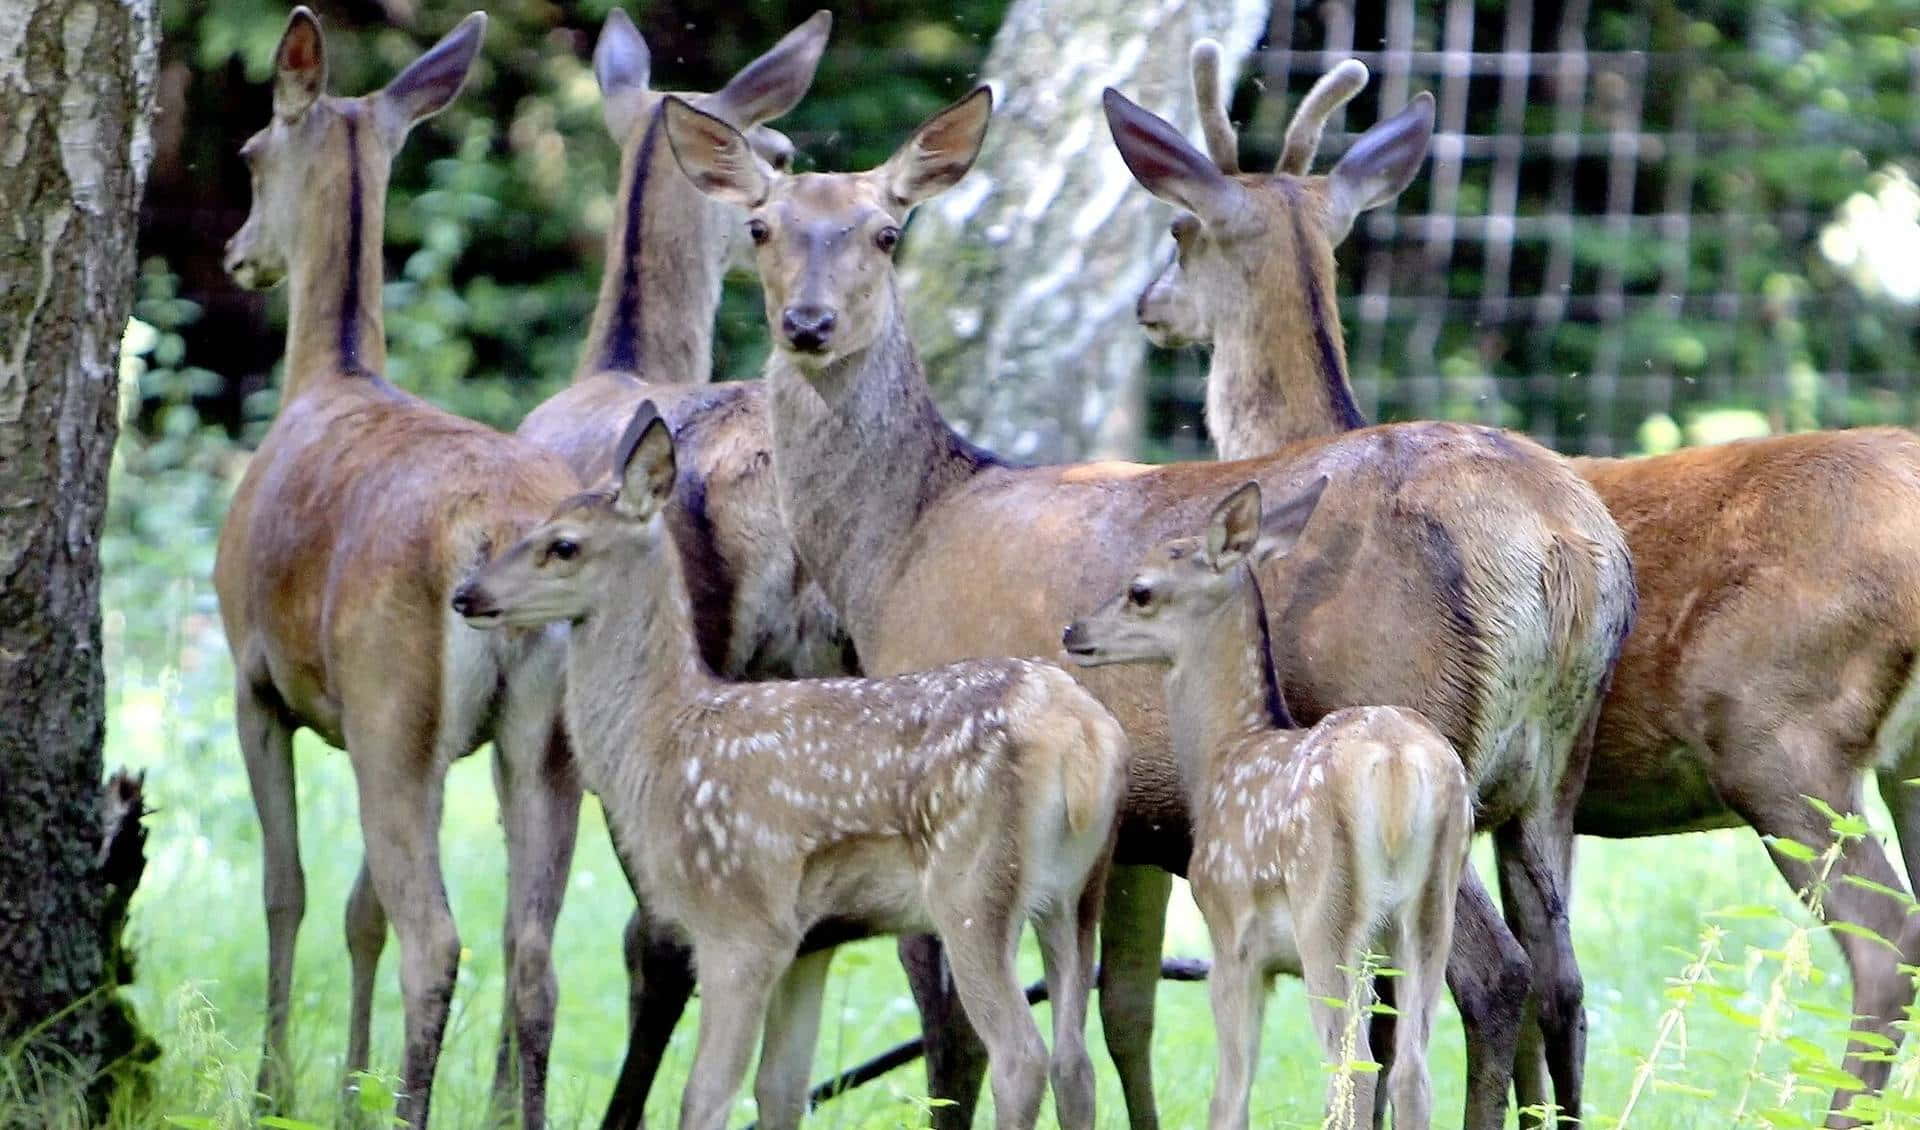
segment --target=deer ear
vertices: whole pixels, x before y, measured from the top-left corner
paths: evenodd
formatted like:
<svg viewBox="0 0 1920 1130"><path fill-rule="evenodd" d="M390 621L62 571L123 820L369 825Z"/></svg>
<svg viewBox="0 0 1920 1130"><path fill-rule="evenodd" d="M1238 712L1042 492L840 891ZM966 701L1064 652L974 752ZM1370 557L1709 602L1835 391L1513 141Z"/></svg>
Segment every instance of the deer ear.
<svg viewBox="0 0 1920 1130"><path fill-rule="evenodd" d="M672 493L677 472L675 452L670 430L650 399L639 406L616 452L620 487L615 506L622 514L641 519L648 519L663 506Z"/></svg>
<svg viewBox="0 0 1920 1130"><path fill-rule="evenodd" d="M385 87L377 97L383 123L395 143L414 125L443 111L459 93L480 50L487 24L485 12L473 12Z"/></svg>
<svg viewBox="0 0 1920 1130"><path fill-rule="evenodd" d="M1326 227L1329 238L1336 245L1346 237L1359 213L1393 200L1411 183L1426 155L1434 129L1434 101L1431 94L1423 91L1398 113L1368 129L1330 172Z"/></svg>
<svg viewBox="0 0 1920 1130"><path fill-rule="evenodd" d="M1108 87L1103 93L1103 104L1110 132L1125 164L1140 184L1160 200L1195 213L1205 224L1214 225L1234 216L1240 208L1243 189L1222 172L1214 160L1198 151L1170 124Z"/></svg>
<svg viewBox="0 0 1920 1130"><path fill-rule="evenodd" d="M279 119L289 122L298 120L325 91L327 75L324 38L316 15L305 6L298 6L291 13L275 54L273 100L274 113Z"/></svg>
<svg viewBox="0 0 1920 1130"><path fill-rule="evenodd" d="M745 138L730 123L696 109L677 97L668 96L662 108L668 136L678 164L695 186L706 194L749 210L759 207L767 197L772 184Z"/></svg>
<svg viewBox="0 0 1920 1130"><path fill-rule="evenodd" d="M776 129L763 124L752 127L744 133L755 155L778 173L791 172L796 150L793 142L787 135Z"/></svg>
<svg viewBox="0 0 1920 1130"><path fill-rule="evenodd" d="M994 102L990 86L980 85L960 100L927 119L895 154L876 171L889 198L898 205L897 216L959 182L973 165L984 141Z"/></svg>
<svg viewBox="0 0 1920 1130"><path fill-rule="evenodd" d="M792 110L809 90L830 34L833 19L828 11L821 9L740 71L719 91L711 96L708 105L734 123L748 127L780 117Z"/></svg>
<svg viewBox="0 0 1920 1130"><path fill-rule="evenodd" d="M1265 514L1261 521L1259 539L1253 550L1255 563L1261 563L1275 556L1290 553L1302 536L1330 480L1324 473L1302 491Z"/></svg>
<svg viewBox="0 0 1920 1130"><path fill-rule="evenodd" d="M618 141L624 141L638 125L650 79L650 49L624 9L614 8L608 14L593 55L593 69L602 97L604 119L610 134Z"/></svg>
<svg viewBox="0 0 1920 1130"><path fill-rule="evenodd" d="M1233 491L1216 506L1209 520L1205 542L1208 563L1215 572L1224 572L1242 562L1253 549L1261 534L1261 493L1258 484L1250 481Z"/></svg>

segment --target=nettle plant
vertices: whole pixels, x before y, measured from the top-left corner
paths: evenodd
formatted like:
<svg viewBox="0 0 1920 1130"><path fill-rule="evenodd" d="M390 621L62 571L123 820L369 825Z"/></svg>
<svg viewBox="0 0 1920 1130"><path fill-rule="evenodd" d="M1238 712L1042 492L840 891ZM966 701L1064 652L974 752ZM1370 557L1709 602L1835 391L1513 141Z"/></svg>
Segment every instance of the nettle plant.
<svg viewBox="0 0 1920 1130"><path fill-rule="evenodd" d="M1832 838L1822 847L1769 837L1771 851L1807 864L1815 877L1801 893L1814 918L1767 905L1736 905L1711 912L1681 970L1667 981L1667 1006L1617 1115L1591 1114L1586 1123L1605 1130L1626 1130L1645 1121L1644 1099L1664 1091L1699 1101L1694 1112L1712 1112L1725 1127L1813 1128L1822 1125L1826 1096L1837 1089L1856 1090L1861 1082L1840 1065L1849 1039L1872 1047L1862 1058L1891 1064L1889 1083L1880 1094L1853 1096L1847 1114L1868 1124L1911 1126L1920 1116L1920 1042L1908 1037L1896 1048L1891 1038L1853 1030L1846 1010L1832 1006L1818 990L1827 979L1817 965L1818 936L1831 932L1850 933L1892 948L1894 942L1851 922L1823 920L1821 911L1836 865L1854 844L1873 834L1864 816L1837 811L1815 798L1806 799L1828 822ZM1748 1046L1717 1050L1734 1071L1696 1072L1689 1061L1688 1022L1703 1010L1720 1015L1752 1033ZM1725 922L1762 919L1784 930L1775 945L1745 945L1737 960L1726 952L1731 942ZM1920 909L1912 895L1849 873L1838 880L1895 900L1911 915ZM1893 1026L1906 1038L1920 1028L1920 1012L1911 1002ZM1902 964L1901 972L1920 978L1920 968ZM1819 1026L1820 1041L1801 1033ZM1701 1085L1709 1075L1721 1085Z"/></svg>

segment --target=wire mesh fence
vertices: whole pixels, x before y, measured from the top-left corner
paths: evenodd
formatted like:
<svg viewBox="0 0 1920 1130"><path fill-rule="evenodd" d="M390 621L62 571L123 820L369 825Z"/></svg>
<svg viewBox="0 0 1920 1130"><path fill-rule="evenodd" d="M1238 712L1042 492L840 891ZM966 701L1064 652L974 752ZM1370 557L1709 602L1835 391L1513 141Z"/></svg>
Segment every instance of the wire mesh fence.
<svg viewBox="0 0 1920 1130"><path fill-rule="evenodd" d="M1797 428L1913 421L1920 388L1920 199L1902 166L1920 152L1920 43L1910 6L1776 0L1753 4L1593 3L1588 0L1396 0L1364 5L1282 2L1233 102L1249 160L1276 158L1289 109L1340 58L1360 58L1375 75L1368 91L1329 123L1323 169L1367 126L1424 88L1439 100L1431 162L1396 204L1366 215L1340 251L1340 289L1357 399L1373 419L1458 418L1521 428L1563 451L1608 454L1669 443L1712 414L1739 427ZM1154 418L1174 453L1197 450L1202 363L1193 355L1173 359L1156 383Z"/></svg>

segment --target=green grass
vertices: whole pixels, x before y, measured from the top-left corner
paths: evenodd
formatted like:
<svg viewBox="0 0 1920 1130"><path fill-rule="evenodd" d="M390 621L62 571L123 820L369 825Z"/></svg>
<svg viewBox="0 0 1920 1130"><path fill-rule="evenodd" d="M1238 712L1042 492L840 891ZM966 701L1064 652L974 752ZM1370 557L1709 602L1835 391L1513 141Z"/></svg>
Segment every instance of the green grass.
<svg viewBox="0 0 1920 1130"><path fill-rule="evenodd" d="M133 943L141 963L132 993L142 1018L164 1047L149 1108L118 1120L127 1126L242 1124L260 1039L265 951L257 828L232 730L230 669L205 580L151 584L152 569L123 567L108 578L109 763L149 768L150 863L133 908ZM1825 1092L1791 1069L1790 1040L1809 1039L1837 1059L1836 1021L1815 1012L1846 1007L1845 975L1837 951L1793 902L1751 833L1728 832L1630 843L1582 842L1575 905L1576 940L1587 980L1590 1033L1588 1096L1595 1125L1618 1115L1662 1029L1670 985L1700 949L1703 930L1720 929L1719 963L1698 968L1718 989L1665 1020L1666 1039L1630 1121L1643 1130L1728 1125L1752 1072L1773 1090L1787 1081L1789 1112L1757 1126L1818 1117ZM340 926L344 899L361 857L354 796L346 757L303 734L296 750L309 914L301 934L292 1014L301 1119L332 1121L346 1025L347 967ZM550 1116L555 1127L594 1126L624 1050L625 986L618 939L632 899L612 857L598 810L590 802L555 946L562 995L552 1061ZM474 756L451 770L442 840L448 884L465 948L434 1100L436 1127L478 1126L486 1107L499 1014L503 852L484 759ZM850 946L837 958L816 1065L816 1078L913 1034L915 1017L889 941ZM1319 1126L1323 1085L1299 983L1282 978L1273 995L1252 1113L1258 1126ZM1204 985L1163 986L1153 1048L1165 1126L1203 1126L1214 1051ZM824 1107L810 1125L841 1129L924 1125L918 1066ZM1449 1003L1435 1035L1436 1126L1458 1125L1462 1055L1459 1025ZM374 1066L389 1072L398 1060L399 1009L390 944L376 1007ZM648 1117L669 1126L691 1053L692 1017L678 1031ZM1169 932L1169 953L1205 954L1205 930L1182 895ZM1097 1054L1102 1126L1125 1125L1111 1067ZM1805 983L1787 978L1780 1007L1768 1008L1790 954L1808 944L1813 968ZM211 546L193 543L170 556L203 579ZM1768 914L1713 918L1716 907L1772 907ZM752 1116L743 1094L735 1124Z"/></svg>

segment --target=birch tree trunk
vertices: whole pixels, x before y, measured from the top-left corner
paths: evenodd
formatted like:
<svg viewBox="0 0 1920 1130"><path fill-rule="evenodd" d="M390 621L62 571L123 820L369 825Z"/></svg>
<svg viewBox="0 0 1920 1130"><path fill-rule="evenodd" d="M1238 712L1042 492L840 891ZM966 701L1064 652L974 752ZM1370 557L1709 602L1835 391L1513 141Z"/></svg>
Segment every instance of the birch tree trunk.
<svg viewBox="0 0 1920 1130"><path fill-rule="evenodd" d="M118 953L118 922L130 887L125 850L139 839L137 781L103 790L104 682L101 668L99 550L108 469L115 438L119 349L131 302L138 206L147 162L156 27L152 0L0 0L0 1049L22 1039L48 1073L14 1081L51 1125L70 1094L53 1090L70 1082L84 1086L97 1113L116 1065L126 1062L139 1036L116 990L126 971Z"/></svg>
<svg viewBox="0 0 1920 1130"><path fill-rule="evenodd" d="M1186 130L1195 124L1187 54L1196 37L1219 38L1229 78L1248 54L1268 16L1268 0L1012 0L982 72L999 99L982 155L966 182L921 208L901 257L912 324L937 395L952 422L976 441L1012 457L1042 462L1130 454L1138 443L1145 343L1133 319L1134 301L1170 245L1163 239L1167 211L1134 183L1107 134L1099 94L1109 84Z"/></svg>

